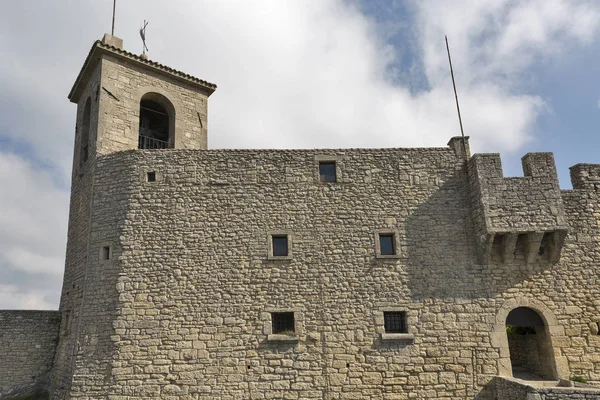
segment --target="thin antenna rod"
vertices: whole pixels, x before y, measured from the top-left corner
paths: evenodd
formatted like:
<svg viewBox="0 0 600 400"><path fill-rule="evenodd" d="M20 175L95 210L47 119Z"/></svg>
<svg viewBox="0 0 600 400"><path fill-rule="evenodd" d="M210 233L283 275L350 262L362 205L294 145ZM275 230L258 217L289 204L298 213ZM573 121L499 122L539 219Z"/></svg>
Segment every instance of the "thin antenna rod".
<svg viewBox="0 0 600 400"><path fill-rule="evenodd" d="M112 22L112 26L111 35L114 36L115 20L116 1L117 0L114 0L113 3L113 9Z"/></svg>
<svg viewBox="0 0 600 400"><path fill-rule="evenodd" d="M451 59L447 36L445 36L446 45L450 68L455 97L458 115L461 132L463 145L463 149L465 154L465 159L468 159L466 144L466 141L464 133L458 98L457 92Z"/></svg>

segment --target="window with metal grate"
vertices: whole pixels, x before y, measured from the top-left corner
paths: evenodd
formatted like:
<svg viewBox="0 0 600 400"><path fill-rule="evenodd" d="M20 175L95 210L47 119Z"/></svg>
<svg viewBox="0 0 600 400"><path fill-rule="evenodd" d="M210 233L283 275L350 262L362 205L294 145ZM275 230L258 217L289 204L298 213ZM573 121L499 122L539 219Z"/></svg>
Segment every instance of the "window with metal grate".
<svg viewBox="0 0 600 400"><path fill-rule="evenodd" d="M406 311L391 311L389 312L384 312L384 325L386 333L408 333L406 319Z"/></svg>

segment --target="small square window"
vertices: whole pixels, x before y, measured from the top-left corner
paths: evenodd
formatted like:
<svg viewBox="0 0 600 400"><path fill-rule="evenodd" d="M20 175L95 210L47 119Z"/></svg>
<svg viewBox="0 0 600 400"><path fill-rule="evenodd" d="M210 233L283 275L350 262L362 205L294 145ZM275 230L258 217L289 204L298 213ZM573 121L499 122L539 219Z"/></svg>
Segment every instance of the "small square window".
<svg viewBox="0 0 600 400"><path fill-rule="evenodd" d="M286 235L275 235L273 236L272 237L272 244L273 256L288 256L288 236Z"/></svg>
<svg viewBox="0 0 600 400"><path fill-rule="evenodd" d="M336 169L336 162L319 162L319 173L321 182L337 182Z"/></svg>
<svg viewBox="0 0 600 400"><path fill-rule="evenodd" d="M147 173L147 181L150 182L155 182L156 180L156 172L154 171L152 171Z"/></svg>
<svg viewBox="0 0 600 400"><path fill-rule="evenodd" d="M406 319L406 311L390 311L388 312L384 312L384 321L385 333L408 333Z"/></svg>
<svg viewBox="0 0 600 400"><path fill-rule="evenodd" d="M380 255L396 255L395 242L395 236L392 232L388 234L379 234Z"/></svg>
<svg viewBox="0 0 600 400"><path fill-rule="evenodd" d="M109 260L111 255L110 248L110 246L104 246L101 248L101 252L100 256L101 260Z"/></svg>
<svg viewBox="0 0 600 400"><path fill-rule="evenodd" d="M294 312L277 312L271 313L272 325L272 334L284 334L293 335L295 332L295 327Z"/></svg>

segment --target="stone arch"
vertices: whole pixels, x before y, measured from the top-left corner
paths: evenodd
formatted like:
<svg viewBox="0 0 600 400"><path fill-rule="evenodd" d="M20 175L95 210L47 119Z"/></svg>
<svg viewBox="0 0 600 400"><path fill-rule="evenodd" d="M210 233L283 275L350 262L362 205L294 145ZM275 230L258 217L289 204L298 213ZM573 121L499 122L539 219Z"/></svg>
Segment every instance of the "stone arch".
<svg viewBox="0 0 600 400"><path fill-rule="evenodd" d="M563 327L558 322L553 312L542 302L533 298L522 296L505 301L497 312L491 336L491 345L499 350L499 358L497 362L499 376L513 376L508 340L506 332L506 321L509 313L513 310L520 307L525 307L537 312L544 322L548 342L550 346L554 360L552 367L554 378L569 378L568 362L562 350L568 344Z"/></svg>
<svg viewBox="0 0 600 400"><path fill-rule="evenodd" d="M155 92L148 92L142 96L140 100L139 125L139 148L147 149L166 148L173 148L175 141L175 125L176 113L173 105L167 97Z"/></svg>
<svg viewBox="0 0 600 400"><path fill-rule="evenodd" d="M139 108L142 100L148 99L156 102L166 109L169 115L169 148L181 148L181 136L184 132L181 130L185 127L181 120L182 116L182 108L180 104L173 94L161 87L149 86L138 88L133 99ZM139 111L138 114L138 124L136 129L139 124Z"/></svg>

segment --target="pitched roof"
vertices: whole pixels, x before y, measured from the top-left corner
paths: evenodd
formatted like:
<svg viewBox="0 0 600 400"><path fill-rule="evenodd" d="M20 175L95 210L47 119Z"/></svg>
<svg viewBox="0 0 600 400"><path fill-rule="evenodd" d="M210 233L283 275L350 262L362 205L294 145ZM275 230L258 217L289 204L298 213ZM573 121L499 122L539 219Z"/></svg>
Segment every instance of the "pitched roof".
<svg viewBox="0 0 600 400"><path fill-rule="evenodd" d="M169 75L177 79L193 85L202 89L210 96L217 88L216 84L211 83L159 63L102 42L98 40L93 44L73 86L68 96L69 101L77 103L87 81L92 73L93 67L103 54L109 54L129 61L148 69L156 70Z"/></svg>

